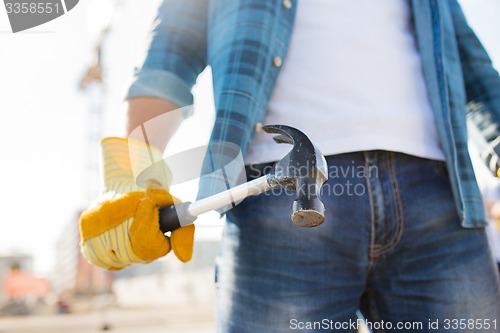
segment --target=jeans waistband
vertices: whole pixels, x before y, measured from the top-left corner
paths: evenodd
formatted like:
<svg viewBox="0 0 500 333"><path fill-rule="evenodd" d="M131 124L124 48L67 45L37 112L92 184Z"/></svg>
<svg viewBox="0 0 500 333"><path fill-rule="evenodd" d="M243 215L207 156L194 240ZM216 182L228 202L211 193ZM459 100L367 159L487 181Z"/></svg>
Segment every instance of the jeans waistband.
<svg viewBox="0 0 500 333"><path fill-rule="evenodd" d="M376 161L381 161L390 159L398 161L400 163L420 163L418 162L426 163L430 162L434 164L438 167L444 169L447 167L445 161L433 160L399 152L380 150L371 150L369 151L361 151L325 156L325 158L329 167L335 166L337 164L346 164L346 162L350 162L354 168L354 166L362 166L366 164L367 160ZM277 161L251 164L245 166L245 169L248 180L254 179L266 174L270 173L273 169Z"/></svg>

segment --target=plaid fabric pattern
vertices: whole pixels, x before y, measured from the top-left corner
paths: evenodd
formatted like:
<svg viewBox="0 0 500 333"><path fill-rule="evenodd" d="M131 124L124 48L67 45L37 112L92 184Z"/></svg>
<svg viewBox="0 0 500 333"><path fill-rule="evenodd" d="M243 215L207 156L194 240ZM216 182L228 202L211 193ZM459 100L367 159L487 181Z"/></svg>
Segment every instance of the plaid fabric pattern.
<svg viewBox="0 0 500 333"><path fill-rule="evenodd" d="M172 100L180 106L188 104L192 101L190 90L200 72L208 65L212 67L215 102L217 113L211 142L228 142L238 145L244 157L253 139L255 124L264 120L268 102L281 67L280 61L276 62L275 57L286 62L286 53L293 25L297 0L292 0L289 7L281 0L165 0L160 9L150 48L145 62L129 91L128 97L141 96L156 96ZM430 100L436 119L436 124L447 162L456 203L464 227L479 227L486 224L480 193L478 189L467 149L466 102L480 102L487 106L496 121L500 122L500 80L482 46L468 25L457 0L411 0L417 39ZM219 152L212 151L212 161L216 161Z"/></svg>
<svg viewBox="0 0 500 333"><path fill-rule="evenodd" d="M467 23L466 19L457 1L453 0L450 4L450 14L455 31L460 63L453 63L449 61L454 67L450 69L450 78L455 73L454 69L462 69L466 101L470 105L479 104L484 106L494 122L500 125L500 76L494 68L488 55L475 34ZM463 135L466 130L464 123L464 116L454 110L451 120L452 129L457 137L457 159L459 184L463 184L463 191L462 195L467 209L471 209L470 224L476 225L481 222L472 220L485 210L479 202L479 195L476 190L477 186L467 151L467 137ZM463 91L458 87L450 86L450 107L452 111L457 105L462 109L463 95L457 93ZM474 211L475 208L481 212Z"/></svg>

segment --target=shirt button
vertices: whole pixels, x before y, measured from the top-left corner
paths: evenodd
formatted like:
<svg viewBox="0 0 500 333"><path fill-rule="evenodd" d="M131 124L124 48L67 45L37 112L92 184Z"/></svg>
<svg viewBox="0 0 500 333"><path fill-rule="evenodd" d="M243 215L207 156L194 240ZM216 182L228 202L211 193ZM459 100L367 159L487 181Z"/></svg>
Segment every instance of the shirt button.
<svg viewBox="0 0 500 333"><path fill-rule="evenodd" d="M273 62L274 66L279 68L280 66L281 68L282 62L282 58L278 56L277 56L273 58Z"/></svg>
<svg viewBox="0 0 500 333"><path fill-rule="evenodd" d="M292 5L292 1L290 0L284 0L283 3L284 8L289 9L291 9Z"/></svg>
<svg viewBox="0 0 500 333"><path fill-rule="evenodd" d="M255 128L255 132L259 132L262 131L263 124L261 122L257 122L259 123L256 123Z"/></svg>

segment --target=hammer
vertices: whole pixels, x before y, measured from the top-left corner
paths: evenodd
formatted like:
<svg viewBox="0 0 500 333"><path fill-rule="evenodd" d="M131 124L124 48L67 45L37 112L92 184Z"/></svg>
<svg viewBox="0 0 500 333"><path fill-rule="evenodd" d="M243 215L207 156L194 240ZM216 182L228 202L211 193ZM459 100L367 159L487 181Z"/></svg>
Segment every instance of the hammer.
<svg viewBox="0 0 500 333"><path fill-rule="evenodd" d="M302 227L313 227L322 224L325 218L324 211L324 206L320 198L320 192L321 188L328 178L326 161L324 157L304 133L297 129L286 125L269 125L261 127L265 132L279 134L273 138L275 142L292 144L293 148L285 157L276 163L270 173L243 184L192 203L187 202L162 208L159 212L160 220L160 228L164 233L193 223L199 215L220 208L233 202L242 200L248 196L260 194L268 190L282 188L288 190L293 190L297 192L297 196L292 205L292 211L291 218L294 223Z"/></svg>

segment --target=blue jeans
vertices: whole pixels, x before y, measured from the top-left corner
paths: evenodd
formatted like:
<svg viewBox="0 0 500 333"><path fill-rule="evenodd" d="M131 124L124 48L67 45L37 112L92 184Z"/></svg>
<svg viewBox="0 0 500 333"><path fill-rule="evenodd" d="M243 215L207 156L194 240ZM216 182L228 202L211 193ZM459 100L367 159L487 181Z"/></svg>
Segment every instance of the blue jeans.
<svg viewBox="0 0 500 333"><path fill-rule="evenodd" d="M370 151L328 156L330 179L323 188L322 198L326 209L326 220L322 225L309 229L294 225L290 220L291 206L295 192L276 191L249 198L227 213L227 223L216 264L218 332L228 333L319 332L356 331L357 319L356 313L359 308L375 332L497 332L500 328L500 291L498 274L483 229L465 229L460 226L444 162L423 159L399 153L380 151ZM260 175L269 165L248 168L249 178Z"/></svg>

